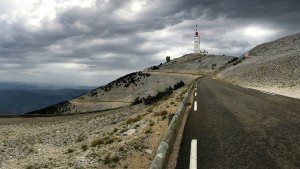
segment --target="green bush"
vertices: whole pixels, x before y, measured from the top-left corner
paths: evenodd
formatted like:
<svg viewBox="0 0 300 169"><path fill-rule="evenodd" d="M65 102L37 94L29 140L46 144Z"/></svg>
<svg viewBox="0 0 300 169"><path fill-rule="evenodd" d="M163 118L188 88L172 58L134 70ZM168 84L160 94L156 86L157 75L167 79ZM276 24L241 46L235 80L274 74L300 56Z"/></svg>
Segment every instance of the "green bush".
<svg viewBox="0 0 300 169"><path fill-rule="evenodd" d="M162 110L164 111L160 112L160 116L166 116L168 114L167 110Z"/></svg>
<svg viewBox="0 0 300 169"><path fill-rule="evenodd" d="M74 150L72 149L68 149L67 152L69 154L74 152Z"/></svg>
<svg viewBox="0 0 300 169"><path fill-rule="evenodd" d="M105 144L110 144L114 142L114 139L112 138L110 138L106 140Z"/></svg>
<svg viewBox="0 0 300 169"><path fill-rule="evenodd" d="M130 124L141 120L142 117L139 115L133 118L131 118L126 121L126 124Z"/></svg>
<svg viewBox="0 0 300 169"><path fill-rule="evenodd" d="M150 128L144 131L146 132L143 133L149 134L147 133L151 133L151 129Z"/></svg>
<svg viewBox="0 0 300 169"><path fill-rule="evenodd" d="M117 162L120 160L120 157L116 155L117 156L114 156L111 158L110 154L106 156L104 160L104 164L108 164L112 162L116 163Z"/></svg>
<svg viewBox="0 0 300 169"><path fill-rule="evenodd" d="M94 147L98 145L104 144L104 139L102 138L98 138L96 139L91 141L91 146Z"/></svg>
<svg viewBox="0 0 300 169"><path fill-rule="evenodd" d="M81 145L81 147L82 151L86 151L88 148L88 146L86 145Z"/></svg>
<svg viewBox="0 0 300 169"><path fill-rule="evenodd" d="M154 116L166 116L168 114L167 110L163 110L163 111L155 113Z"/></svg>
<svg viewBox="0 0 300 169"><path fill-rule="evenodd" d="M116 138L112 137L109 137L107 136L103 138L98 138L92 141L91 142L91 146L94 147L95 147L102 144L110 144L116 141Z"/></svg>
<svg viewBox="0 0 300 169"><path fill-rule="evenodd" d="M109 164L111 162L110 155L107 155L104 160L104 164Z"/></svg>
<svg viewBox="0 0 300 169"><path fill-rule="evenodd" d="M115 163L119 161L120 160L119 156L115 156L111 158L111 161L115 162Z"/></svg>
<svg viewBox="0 0 300 169"><path fill-rule="evenodd" d="M32 165L29 165L24 168L26 169L32 169L36 168Z"/></svg>
<svg viewBox="0 0 300 169"><path fill-rule="evenodd" d="M151 128L153 126L155 125L155 122L152 122L149 124Z"/></svg>
<svg viewBox="0 0 300 169"><path fill-rule="evenodd" d="M124 151L125 150L124 147L120 147L119 150L120 151Z"/></svg>
<svg viewBox="0 0 300 169"><path fill-rule="evenodd" d="M77 137L76 142L80 142L84 141L86 137L85 136L84 134L81 134Z"/></svg>

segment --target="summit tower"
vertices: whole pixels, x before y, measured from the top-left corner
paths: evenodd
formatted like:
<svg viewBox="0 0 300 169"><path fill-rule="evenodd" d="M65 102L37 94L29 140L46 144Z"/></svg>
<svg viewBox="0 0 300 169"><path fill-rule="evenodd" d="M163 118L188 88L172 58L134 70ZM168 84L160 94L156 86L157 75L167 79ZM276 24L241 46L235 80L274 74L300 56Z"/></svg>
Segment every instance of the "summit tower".
<svg viewBox="0 0 300 169"><path fill-rule="evenodd" d="M197 23L196 25L196 29L194 37L194 53L200 53L200 37L197 30Z"/></svg>

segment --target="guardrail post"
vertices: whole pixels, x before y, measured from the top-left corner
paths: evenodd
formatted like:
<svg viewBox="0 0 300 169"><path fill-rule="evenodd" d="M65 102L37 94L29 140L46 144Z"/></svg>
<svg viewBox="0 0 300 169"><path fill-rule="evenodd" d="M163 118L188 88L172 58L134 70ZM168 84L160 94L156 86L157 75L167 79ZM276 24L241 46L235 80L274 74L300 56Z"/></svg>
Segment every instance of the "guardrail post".
<svg viewBox="0 0 300 169"><path fill-rule="evenodd" d="M169 113L168 114L168 126L170 124L175 114L171 112Z"/></svg>

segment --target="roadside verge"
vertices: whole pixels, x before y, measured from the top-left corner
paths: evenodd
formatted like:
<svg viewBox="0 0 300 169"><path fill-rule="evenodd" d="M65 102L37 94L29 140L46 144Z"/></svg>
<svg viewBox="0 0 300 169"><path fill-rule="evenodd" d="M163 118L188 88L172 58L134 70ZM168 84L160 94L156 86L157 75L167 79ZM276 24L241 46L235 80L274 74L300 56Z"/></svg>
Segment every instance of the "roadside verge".
<svg viewBox="0 0 300 169"><path fill-rule="evenodd" d="M156 154L151 164L150 169L162 169L166 167L170 153L171 150L173 146L174 141L183 117L183 115L185 111L187 106L186 105L188 101L188 99L193 90L194 85L198 78L192 83L192 84L187 91L184 96L179 106L176 111L176 112L169 125L167 130L162 139L157 149Z"/></svg>

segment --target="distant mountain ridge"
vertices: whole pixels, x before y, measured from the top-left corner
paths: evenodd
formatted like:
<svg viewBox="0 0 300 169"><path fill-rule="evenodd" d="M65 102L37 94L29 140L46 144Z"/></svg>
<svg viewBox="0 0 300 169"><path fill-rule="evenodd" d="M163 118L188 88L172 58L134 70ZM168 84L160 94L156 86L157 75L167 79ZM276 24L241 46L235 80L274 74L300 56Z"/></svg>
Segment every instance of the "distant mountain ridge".
<svg viewBox="0 0 300 169"><path fill-rule="evenodd" d="M51 85L39 83L30 83L14 82L10 82L0 81L0 91L3 90L51 90L68 89L84 89L82 90L88 89L92 90L93 89L97 87L95 86L76 86L58 85Z"/></svg>
<svg viewBox="0 0 300 169"><path fill-rule="evenodd" d="M57 103L62 101L67 100L85 93L91 89L60 89L56 90L38 89L31 89L35 87L32 85L20 86L21 89L4 89L7 88L15 88L20 87L17 85L15 86L9 86L0 88L0 114L23 114L27 112L32 111L46 107Z"/></svg>

